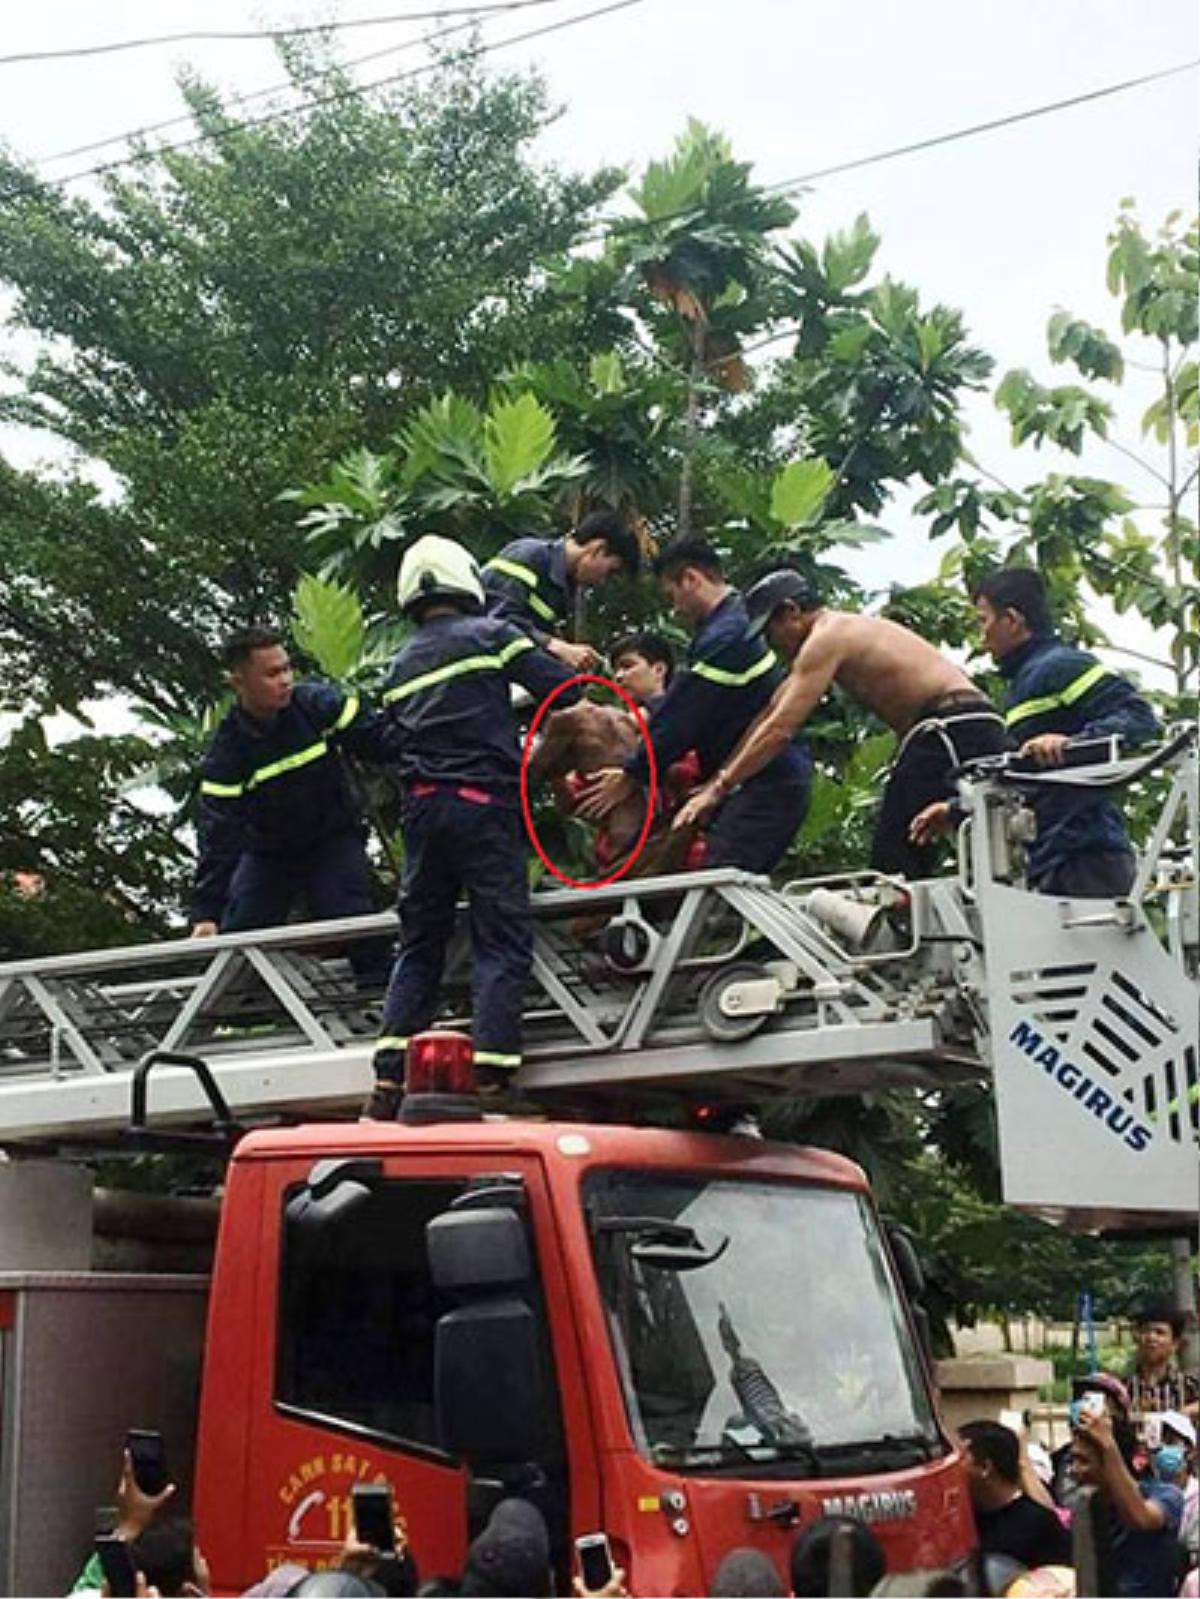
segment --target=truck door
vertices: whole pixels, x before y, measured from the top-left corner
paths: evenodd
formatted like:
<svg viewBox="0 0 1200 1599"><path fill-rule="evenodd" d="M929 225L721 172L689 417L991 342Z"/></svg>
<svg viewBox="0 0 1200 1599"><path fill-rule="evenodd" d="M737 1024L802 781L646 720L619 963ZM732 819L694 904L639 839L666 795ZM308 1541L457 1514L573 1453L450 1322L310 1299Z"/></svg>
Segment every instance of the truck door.
<svg viewBox="0 0 1200 1599"><path fill-rule="evenodd" d="M268 1182L263 1258L279 1260L278 1273L263 1271L261 1317L247 1446L245 1571L216 1573L221 1582L250 1583L267 1567L294 1560L314 1568L333 1562L350 1526L350 1490L356 1482L388 1481L422 1576L458 1573L468 1538L468 1473L439 1446L434 1403L435 1329L456 1304L432 1279L426 1228L461 1199L474 1176L472 1157L405 1154L404 1159L280 1162ZM506 1153L500 1165L540 1189L540 1175L533 1161ZM314 1192L327 1213L313 1224ZM321 1167L334 1171L321 1184Z"/></svg>

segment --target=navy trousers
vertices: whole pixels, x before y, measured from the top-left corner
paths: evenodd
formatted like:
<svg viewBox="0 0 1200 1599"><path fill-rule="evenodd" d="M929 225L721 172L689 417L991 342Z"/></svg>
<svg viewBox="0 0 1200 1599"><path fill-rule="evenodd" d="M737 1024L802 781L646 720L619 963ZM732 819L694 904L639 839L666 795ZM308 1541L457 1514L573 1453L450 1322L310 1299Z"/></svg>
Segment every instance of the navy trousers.
<svg viewBox="0 0 1200 1599"><path fill-rule="evenodd" d="M807 768L804 777L798 782L752 779L728 798L719 808L707 835L705 867L734 867L750 872L768 875L785 855L807 812L811 783L811 768Z"/></svg>
<svg viewBox="0 0 1200 1599"><path fill-rule="evenodd" d="M477 1064L514 1070L521 1062L521 1024L524 993L532 962L533 931L526 865L526 842L520 814L512 807L464 797L455 789L439 788L435 792L408 797L404 826L405 864L399 904L401 931L399 955L389 984L374 1065L378 1078L402 1083L408 1038L428 1028L436 1016L447 949L455 929L457 900L466 893L472 958L472 1031Z"/></svg>
<svg viewBox="0 0 1200 1599"><path fill-rule="evenodd" d="M356 830L330 835L309 850L280 855L244 851L233 874L226 909L221 921L221 932L248 931L285 924L295 905L303 904L310 920L328 920L374 913L371 873L363 838ZM390 963L390 945L387 939L370 939L348 944L346 954L361 986L381 987L387 979Z"/></svg>

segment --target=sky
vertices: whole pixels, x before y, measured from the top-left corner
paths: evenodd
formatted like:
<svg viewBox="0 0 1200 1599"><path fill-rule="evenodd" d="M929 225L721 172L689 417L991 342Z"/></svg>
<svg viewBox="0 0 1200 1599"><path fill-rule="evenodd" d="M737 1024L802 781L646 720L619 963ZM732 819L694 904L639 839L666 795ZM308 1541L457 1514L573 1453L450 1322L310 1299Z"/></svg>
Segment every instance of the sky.
<svg viewBox="0 0 1200 1599"><path fill-rule="evenodd" d="M546 157L581 171L609 162L636 170L667 152L689 115L717 126L768 185L1200 58L1200 10L1193 0L757 0L640 0L637 4L495 52L496 65L532 65L543 71L562 114L542 138ZM797 232L818 240L865 211L883 240L878 267L963 311L973 339L994 355L998 372L1025 365L1045 380L1071 381L1045 357L1045 320L1061 306L1116 332L1115 306L1104 287L1105 239L1123 196L1134 197L1142 221L1156 228L1170 210L1194 207L1200 72L1193 71L1003 129L814 181L799 201ZM173 74L185 61L236 93L276 84L282 75L268 42L183 44L60 62L0 64L0 139L33 160L179 114ZM251 28L384 15L421 9L417 0L48 0L27 9L7 0L0 29L0 55L191 29ZM983 395L967 404L971 450L991 472L1019 487L1053 470L1083 470L1123 482L1137 498L1153 498L1154 483L1125 458L1101 445L1079 460L1010 446L1005 419ZM939 554L911 513L909 494L878 518L898 537L857 557L857 575L874 588L932 575ZM362 82L420 64L422 23L406 22L344 32L346 56L397 48L358 70ZM483 37L493 42L580 16L602 0L552 0L485 23ZM1137 419L1151 395L1133 382L1119 401L1117 438L1137 444ZM45 441L10 430L0 434L0 448L21 464L49 456ZM1161 647L1134 618L1111 622L1113 641L1161 655ZM43 164L45 175L62 175L120 153L117 147Z"/></svg>

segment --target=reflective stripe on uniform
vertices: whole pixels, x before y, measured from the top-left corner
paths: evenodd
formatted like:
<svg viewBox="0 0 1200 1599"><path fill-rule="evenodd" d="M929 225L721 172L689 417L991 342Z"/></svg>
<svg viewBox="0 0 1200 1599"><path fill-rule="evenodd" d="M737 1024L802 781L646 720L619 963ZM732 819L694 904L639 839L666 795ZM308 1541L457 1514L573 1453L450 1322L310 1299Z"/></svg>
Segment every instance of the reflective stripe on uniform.
<svg viewBox="0 0 1200 1599"><path fill-rule="evenodd" d="M496 557L484 564L484 571L495 570L515 579L528 587L531 591L528 597L528 602L533 612L544 620L554 622L559 619L557 614L549 604L537 592L540 580L538 575L532 568L503 557Z"/></svg>
<svg viewBox="0 0 1200 1599"><path fill-rule="evenodd" d="M508 1068L518 1068L522 1063L522 1058L520 1054L508 1054L491 1051L475 1050L473 1054L474 1064L489 1065Z"/></svg>
<svg viewBox="0 0 1200 1599"><path fill-rule="evenodd" d="M1022 702L1010 708L1005 714L1006 723L1010 726L1018 721L1050 711L1072 705L1092 687L1106 677L1113 675L1110 669L1097 662L1073 680L1059 693Z"/></svg>
<svg viewBox="0 0 1200 1599"><path fill-rule="evenodd" d="M244 784L225 784L206 779L201 781L200 792L211 797L230 798L240 796L253 790L264 782L310 763L328 753L327 741L323 738L317 743L255 770Z"/></svg>
<svg viewBox="0 0 1200 1599"><path fill-rule="evenodd" d="M308 764L328 754L328 747L325 738L319 742L255 770L245 785L247 790L251 790L264 782Z"/></svg>
<svg viewBox="0 0 1200 1599"><path fill-rule="evenodd" d="M703 661L698 661L690 665L689 670L696 675L721 686L734 687L743 687L772 669L777 664L774 654L765 654L752 666L741 672L733 672L710 665Z"/></svg>
<svg viewBox="0 0 1200 1599"><path fill-rule="evenodd" d="M376 1040L375 1047L376 1052L387 1050L406 1050L410 1041L408 1037L390 1035L381 1037Z"/></svg>
<svg viewBox="0 0 1200 1599"><path fill-rule="evenodd" d="M354 720L358 713L360 701L356 694L349 694L346 699L341 711L331 730L336 733L345 730Z"/></svg>
<svg viewBox="0 0 1200 1599"><path fill-rule="evenodd" d="M214 797L228 798L237 797L255 788L264 782L308 764L328 754L327 738L322 737L318 742L255 770L243 784L225 784L206 779L200 783L201 793ZM336 720L329 730L331 734L342 731L353 722L359 711L360 701L358 696L352 693L347 696Z"/></svg>
<svg viewBox="0 0 1200 1599"><path fill-rule="evenodd" d="M479 672L501 670L517 655L535 647L531 639L521 638L512 641L496 654L470 656L435 669L391 688L383 696L384 704L390 704L454 678Z"/></svg>

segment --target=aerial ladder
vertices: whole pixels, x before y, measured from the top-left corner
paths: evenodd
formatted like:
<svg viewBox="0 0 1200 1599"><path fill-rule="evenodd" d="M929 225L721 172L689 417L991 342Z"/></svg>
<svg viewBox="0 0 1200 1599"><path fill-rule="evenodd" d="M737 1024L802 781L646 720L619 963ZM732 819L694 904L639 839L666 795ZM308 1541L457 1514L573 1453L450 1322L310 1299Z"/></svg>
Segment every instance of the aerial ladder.
<svg viewBox="0 0 1200 1599"><path fill-rule="evenodd" d="M975 763L961 772L957 872L914 883L864 870L783 884L725 868L536 894L533 970L525 1006L525 1062L515 1084L520 1097L558 1113L628 1117L656 1101L749 1104L777 1095L858 1094L899 1086L927 1093L969 1083L993 1083L1007 1200L1087 1226L1193 1227L1200 1171L1200 759L1193 727L1142 759L1109 758L1064 772L1025 772L1012 756ZM120 1145L139 1063L152 1059L155 1126L188 1127L209 1116L214 1086L223 1114L241 1124L355 1114L368 1085L381 996L357 989L345 952L355 941L395 934L392 914L0 964L0 1146L13 1152L90 1150ZM1029 798L1045 783L1119 790L1152 780L1164 793L1129 896L1114 900L1074 900L1034 894L1024 885L1024 849L1033 832ZM466 944L451 951L440 1026L469 1026Z"/></svg>

